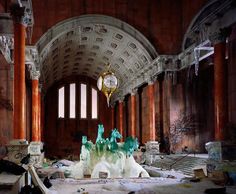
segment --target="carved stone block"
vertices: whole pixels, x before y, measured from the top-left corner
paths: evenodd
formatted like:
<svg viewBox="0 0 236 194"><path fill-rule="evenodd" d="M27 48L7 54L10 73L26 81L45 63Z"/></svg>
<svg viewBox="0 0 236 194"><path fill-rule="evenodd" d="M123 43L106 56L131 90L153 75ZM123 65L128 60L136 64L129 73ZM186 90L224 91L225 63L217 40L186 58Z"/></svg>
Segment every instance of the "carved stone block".
<svg viewBox="0 0 236 194"><path fill-rule="evenodd" d="M156 141L150 141L145 144L146 148L146 152L149 152L151 154L159 154L160 153L159 148L159 143Z"/></svg>
<svg viewBox="0 0 236 194"><path fill-rule="evenodd" d="M146 148L146 151L144 155L145 155L145 163L149 165L152 165L156 160L157 155L160 153L159 148L159 143L156 141L150 141L145 144Z"/></svg>
<svg viewBox="0 0 236 194"><path fill-rule="evenodd" d="M221 142L217 141L213 142L209 142L205 144L205 147L208 152L208 158L211 160L217 161L221 161L222 159L222 147Z"/></svg>
<svg viewBox="0 0 236 194"><path fill-rule="evenodd" d="M18 164L20 164L20 162L22 159L23 158L28 154L28 142L25 140L14 140L10 142L9 145L7 145L8 154L7 155L8 160L14 162Z"/></svg>
<svg viewBox="0 0 236 194"><path fill-rule="evenodd" d="M41 142L31 142L28 148L28 154L29 152L31 156L30 163L33 163L42 164L44 157L44 153L41 152L43 145L43 143Z"/></svg>

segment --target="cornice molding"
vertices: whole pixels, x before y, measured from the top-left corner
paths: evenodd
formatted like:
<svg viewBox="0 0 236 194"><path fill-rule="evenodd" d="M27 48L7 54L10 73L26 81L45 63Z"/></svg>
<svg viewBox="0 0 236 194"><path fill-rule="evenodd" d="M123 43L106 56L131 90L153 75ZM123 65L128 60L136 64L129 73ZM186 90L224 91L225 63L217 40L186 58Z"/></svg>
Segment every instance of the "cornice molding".
<svg viewBox="0 0 236 194"><path fill-rule="evenodd" d="M36 70L31 70L30 72L30 76L32 80L39 80L40 76L40 72Z"/></svg>
<svg viewBox="0 0 236 194"><path fill-rule="evenodd" d="M224 35L221 34L222 29L228 28L231 25L236 22L236 7L235 0L226 0L222 1L218 0L212 0L212 1L202 8L192 21L185 35L184 34L184 38L182 46L182 50L184 50L194 44L200 44L208 39L212 39L213 37L214 43L216 43L225 39Z"/></svg>

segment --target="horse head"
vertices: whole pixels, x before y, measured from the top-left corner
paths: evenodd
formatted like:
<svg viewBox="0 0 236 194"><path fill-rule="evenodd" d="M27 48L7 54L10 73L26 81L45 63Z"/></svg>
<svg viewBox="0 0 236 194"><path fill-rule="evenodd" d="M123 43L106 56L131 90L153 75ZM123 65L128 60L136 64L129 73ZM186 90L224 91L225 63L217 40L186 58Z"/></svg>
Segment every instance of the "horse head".
<svg viewBox="0 0 236 194"><path fill-rule="evenodd" d="M127 137L123 146L123 150L125 151L128 156L131 156L136 149L137 151L139 144L137 138L134 138L130 136L131 137Z"/></svg>
<svg viewBox="0 0 236 194"><path fill-rule="evenodd" d="M82 136L82 144L85 145L86 144L88 140L87 141L87 136Z"/></svg>
<svg viewBox="0 0 236 194"><path fill-rule="evenodd" d="M114 129L113 129L111 133L110 140L111 142L114 141L116 142L117 137L118 139L122 138L122 136L116 128Z"/></svg>
<svg viewBox="0 0 236 194"><path fill-rule="evenodd" d="M104 128L102 124L99 124L98 127L98 132L97 136L96 143L101 142L105 141L104 140L103 136L104 132Z"/></svg>
<svg viewBox="0 0 236 194"><path fill-rule="evenodd" d="M82 145L84 145L87 150L91 150L92 148L93 143L92 142L87 140L87 136L82 136Z"/></svg>

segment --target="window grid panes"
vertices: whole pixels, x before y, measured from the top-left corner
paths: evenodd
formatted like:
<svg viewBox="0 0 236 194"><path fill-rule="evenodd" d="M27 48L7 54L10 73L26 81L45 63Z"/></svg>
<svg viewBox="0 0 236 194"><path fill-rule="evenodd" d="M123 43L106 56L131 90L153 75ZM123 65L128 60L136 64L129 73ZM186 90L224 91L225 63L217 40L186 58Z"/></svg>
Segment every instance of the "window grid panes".
<svg viewBox="0 0 236 194"><path fill-rule="evenodd" d="M80 99L80 117L85 119L86 117L87 119L87 85L85 84L81 84L80 87L80 96L81 94Z"/></svg>
<svg viewBox="0 0 236 194"><path fill-rule="evenodd" d="M69 117L72 118L76 118L76 96L75 98L76 94L76 90L75 83L71 83L73 84L70 84L70 112Z"/></svg>
<svg viewBox="0 0 236 194"><path fill-rule="evenodd" d="M79 92L76 91L76 83L72 83L67 86L69 87L68 94L65 94L65 86L62 87L58 89L58 118L65 118L65 106L67 107L68 105L68 116L71 120L72 119L76 118L77 113L76 112L77 108L76 107L76 96L79 95L80 102L79 105L80 109L79 113L81 119L87 119L88 117L88 107L92 108L89 112L91 111L91 119L98 119L98 91L94 88L91 86L89 86L89 90L92 92L87 93L88 85L81 83L80 86ZM67 98L66 95L68 95L69 100L67 106L65 103L65 98ZM87 99L90 99L89 103L92 105L88 106L87 105Z"/></svg>
<svg viewBox="0 0 236 194"><path fill-rule="evenodd" d="M58 91L58 118L64 118L64 98L65 100L64 95L64 87L61 87Z"/></svg>
<svg viewBox="0 0 236 194"><path fill-rule="evenodd" d="M97 89L96 91L93 87L92 90L92 119L97 119L98 117L98 101L97 96L98 98L97 93Z"/></svg>

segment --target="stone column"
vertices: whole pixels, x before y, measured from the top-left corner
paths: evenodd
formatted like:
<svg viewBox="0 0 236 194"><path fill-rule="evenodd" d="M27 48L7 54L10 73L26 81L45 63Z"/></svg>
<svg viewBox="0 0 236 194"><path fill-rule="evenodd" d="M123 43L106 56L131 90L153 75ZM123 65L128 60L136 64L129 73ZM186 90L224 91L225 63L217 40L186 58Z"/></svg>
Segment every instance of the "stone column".
<svg viewBox="0 0 236 194"><path fill-rule="evenodd" d="M149 112L148 116L149 124L147 127L147 129L149 132L149 141L155 141L155 109L154 92L154 86L153 81L150 81L148 84L147 88L148 96L148 106L147 104Z"/></svg>
<svg viewBox="0 0 236 194"><path fill-rule="evenodd" d="M24 23L25 9L24 7L20 7L18 4L14 4L11 8L11 12L14 24L14 100L13 121L14 135L14 139L19 140L25 140L26 138L26 123L25 104L26 97L25 74L25 44L26 24Z"/></svg>
<svg viewBox="0 0 236 194"><path fill-rule="evenodd" d="M9 142L8 149L8 160L12 161L16 163L20 163L21 159L27 155L28 151L28 143L26 139L26 97L25 74L25 41L26 35L25 37L26 32L25 13L25 7L20 7L17 3L11 5L10 10L11 8L11 15L13 20L14 30L14 66L13 99L13 140Z"/></svg>
<svg viewBox="0 0 236 194"><path fill-rule="evenodd" d="M119 100L119 106L118 104L119 108L119 131L122 136L121 141L125 140L124 139L124 134L125 136L123 125L123 99L121 100Z"/></svg>
<svg viewBox="0 0 236 194"><path fill-rule="evenodd" d="M32 71L31 69L32 88L32 142L31 140L28 150L29 148L29 152L31 155L31 160L35 163L41 163L44 157L44 154L42 153L41 152L43 144L42 145L41 138L40 118L41 104L41 100L39 86L39 81L40 73L34 69Z"/></svg>
<svg viewBox="0 0 236 194"><path fill-rule="evenodd" d="M39 110L39 79L40 73L37 71L33 71L31 72L32 86L32 141L37 142L41 141L41 136L40 134L41 132L39 128L39 115L40 117Z"/></svg>
<svg viewBox="0 0 236 194"><path fill-rule="evenodd" d="M154 87L154 80L152 79L151 78L148 82L147 91L148 104L147 102L148 110L148 118L149 124L146 129L147 131L148 129L148 134L149 136L147 142L145 143L146 151L144 155L145 161L146 164L151 165L156 161L156 158L159 153L159 142L156 141L156 135L155 116L155 106Z"/></svg>
<svg viewBox="0 0 236 194"><path fill-rule="evenodd" d="M132 90L130 98L130 120L131 122L129 135L133 137L136 137L136 96L137 90Z"/></svg>
<svg viewBox="0 0 236 194"><path fill-rule="evenodd" d="M228 120L227 95L227 64L225 59L226 49L226 36L222 34L217 34L214 38L213 42L214 46L214 98L215 96L214 103L214 107L215 129L215 140L220 141L224 139L224 131L226 128Z"/></svg>

